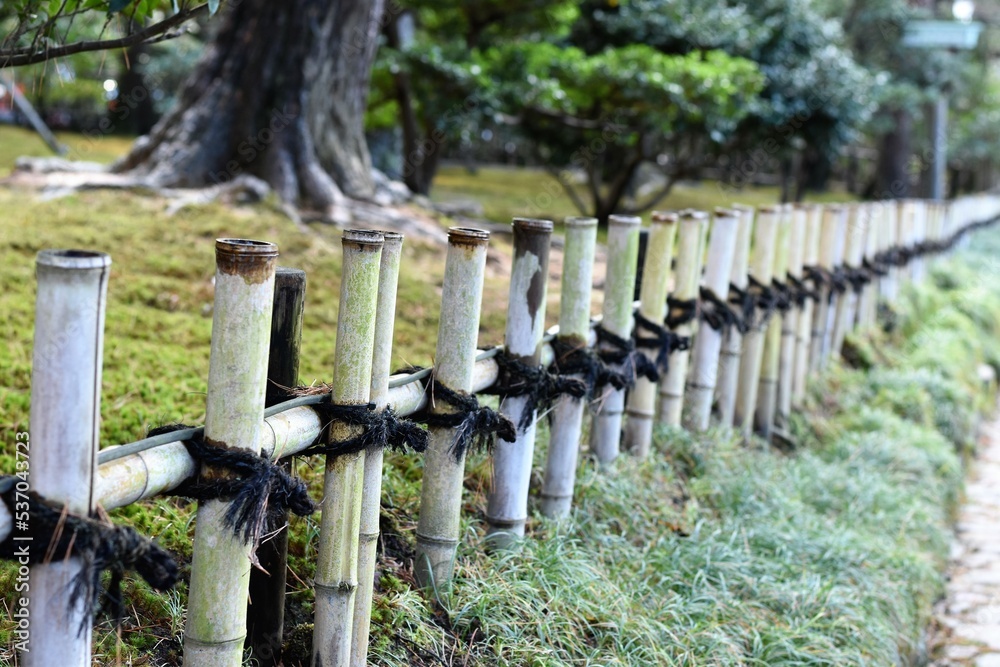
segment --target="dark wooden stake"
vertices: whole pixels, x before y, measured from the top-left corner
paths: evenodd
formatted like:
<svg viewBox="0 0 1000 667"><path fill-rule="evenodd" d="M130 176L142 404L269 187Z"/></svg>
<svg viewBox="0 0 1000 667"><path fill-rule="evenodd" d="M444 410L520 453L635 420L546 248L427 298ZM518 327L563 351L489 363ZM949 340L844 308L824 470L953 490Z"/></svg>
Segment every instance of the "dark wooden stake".
<svg viewBox="0 0 1000 667"><path fill-rule="evenodd" d="M263 571L253 567L250 574L246 648L251 648L253 657L261 667L272 667L280 664L283 639L284 607L286 584L288 530L283 530L259 546L257 556ZM283 388L297 385L306 280L306 274L302 270L279 267L276 272L268 365L266 405L270 406L285 400ZM289 460L282 464L290 467Z"/></svg>

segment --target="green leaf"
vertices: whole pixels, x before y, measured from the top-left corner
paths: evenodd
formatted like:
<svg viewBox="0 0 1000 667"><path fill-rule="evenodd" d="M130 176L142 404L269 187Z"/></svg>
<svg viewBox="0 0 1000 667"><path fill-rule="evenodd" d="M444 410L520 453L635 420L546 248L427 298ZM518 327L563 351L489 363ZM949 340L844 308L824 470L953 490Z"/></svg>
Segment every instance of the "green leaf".
<svg viewBox="0 0 1000 667"><path fill-rule="evenodd" d="M108 13L110 14L117 13L123 11L130 3L131 5L132 0L110 0L108 4Z"/></svg>

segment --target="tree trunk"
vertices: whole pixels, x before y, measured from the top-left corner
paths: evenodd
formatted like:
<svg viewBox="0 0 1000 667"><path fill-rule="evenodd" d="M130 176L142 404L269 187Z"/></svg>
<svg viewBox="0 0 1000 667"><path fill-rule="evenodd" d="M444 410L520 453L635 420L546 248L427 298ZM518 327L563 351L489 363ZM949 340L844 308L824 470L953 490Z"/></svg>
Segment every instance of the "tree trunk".
<svg viewBox="0 0 1000 667"><path fill-rule="evenodd" d="M896 109L889 112L894 121L893 129L883 136L877 164L878 181L875 190L875 197L880 199L903 198L908 196L910 188L908 167L911 151L910 144L911 130L910 115L906 110Z"/></svg>
<svg viewBox="0 0 1000 667"><path fill-rule="evenodd" d="M140 138L116 170L132 172L164 187L201 187L228 181L243 173L266 180L286 202L334 217L344 194L357 199L369 199L375 193L363 124L371 67L384 0L244 0L225 9L215 39L185 85L176 107L157 124L148 136Z"/></svg>

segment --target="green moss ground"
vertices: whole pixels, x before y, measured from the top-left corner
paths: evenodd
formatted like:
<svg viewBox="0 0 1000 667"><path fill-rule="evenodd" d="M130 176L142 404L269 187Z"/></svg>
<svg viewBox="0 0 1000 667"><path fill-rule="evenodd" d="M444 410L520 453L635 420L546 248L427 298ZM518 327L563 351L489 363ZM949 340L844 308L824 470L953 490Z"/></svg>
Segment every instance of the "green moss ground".
<svg viewBox="0 0 1000 667"><path fill-rule="evenodd" d="M738 445L727 430L696 438L677 431L660 431L650 461L621 460L614 475L599 475L587 459L581 463L576 511L569 520L556 524L533 515L522 551L489 557L480 551L489 461L474 456L468 467L458 581L441 611L413 589L411 557L421 478L420 457L391 455L387 458L381 559L371 657L375 664L587 665L906 665L919 656L932 601L940 594L951 521L960 495L963 459L972 443L978 411L992 405L975 378L979 363L1000 367L1000 289L996 280L1000 233L993 230L897 303L893 331L852 338L860 368L835 367L811 389L808 407L794 421L799 447L789 453ZM268 204L250 208L189 207L167 218L164 201L123 193L89 192L45 203L30 194L0 188L0 336L0 402L6 443L27 426L34 291L33 258L40 248L69 246L109 250L114 260L109 296L102 409L102 443L116 444L140 437L149 424L202 420L209 345L213 238L229 235L277 241L285 264L306 269L309 275L302 380L327 379L332 363L340 257L334 229L302 234ZM106 621L97 626L95 649L100 664L169 665L178 663L186 588L163 596L129 580L129 616L119 639ZM398 363L428 363L432 354L441 266L439 249L408 246L403 264L396 341ZM306 651L317 521L313 518L292 523L289 662ZM160 500L120 509L113 514L175 550L183 564L190 558L193 508L181 500ZM498 341L503 319L503 299L487 299L482 339ZM295 463L319 497L320 461ZM0 614L0 664L10 664L9 625ZM0 567L0 592L10 601L10 569ZM12 446L0 449L0 470L12 470ZM545 460L545 432L536 451L536 473ZM502 277L493 277L488 288L501 295Z"/></svg>

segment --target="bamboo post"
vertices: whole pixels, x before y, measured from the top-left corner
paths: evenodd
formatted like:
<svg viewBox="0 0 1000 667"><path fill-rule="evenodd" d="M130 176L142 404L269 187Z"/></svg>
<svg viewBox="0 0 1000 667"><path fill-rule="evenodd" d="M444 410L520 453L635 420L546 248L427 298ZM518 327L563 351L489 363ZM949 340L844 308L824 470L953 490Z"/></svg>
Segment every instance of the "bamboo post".
<svg viewBox="0 0 1000 667"><path fill-rule="evenodd" d="M777 409L773 422L781 429L787 428L793 404L795 361L797 355L799 324L802 317L802 310L794 302L782 318L781 345L777 391ZM789 277L799 281L803 280L803 264L808 207L800 205L793 207L789 233L787 272L778 279Z"/></svg>
<svg viewBox="0 0 1000 667"><path fill-rule="evenodd" d="M259 545L256 555L260 568L252 568L250 575L246 648L261 667L280 665L283 639L288 535L287 514L279 520L283 527L274 535ZM265 405L270 406L285 400L286 395L281 389L297 385L306 280L305 271L279 266L276 271L272 310ZM282 463L290 471L290 460Z"/></svg>
<svg viewBox="0 0 1000 667"><path fill-rule="evenodd" d="M824 285L817 290L820 297L814 309L811 343L810 358L811 371L817 372L825 367L824 354L824 343L827 336L827 329L832 295L832 291L828 285ZM817 265L820 269L828 272L833 270L836 261L836 247L843 215L843 208L837 205L829 205L823 208L820 242L820 249Z"/></svg>
<svg viewBox="0 0 1000 667"><path fill-rule="evenodd" d="M912 202L908 200L903 200L899 202L897 221L897 246L903 249L908 249L912 244ZM897 286L897 290L902 290L904 286L909 280L911 266L902 266L895 269Z"/></svg>
<svg viewBox="0 0 1000 667"><path fill-rule="evenodd" d="M844 267L851 272L861 268L868 227L871 227L870 210L868 204L855 204L848 207L848 222L845 235ZM851 285L838 301L836 310L834 332L832 338L831 354L836 356L840 355L846 335L853 329L859 298L858 294Z"/></svg>
<svg viewBox="0 0 1000 667"><path fill-rule="evenodd" d="M258 453L260 448L267 375L267 359L271 321L277 247L271 243L238 239L216 240L216 259L215 294L204 437L206 443ZM223 523L230 502L214 500L198 504L184 643L184 667L237 667L241 665L245 637L251 545L246 543ZM201 475L219 475L209 470L203 470Z"/></svg>
<svg viewBox="0 0 1000 667"><path fill-rule="evenodd" d="M510 357L536 368L541 362L541 346L545 325L549 251L553 222L546 220L515 218L513 222L513 260L509 293L505 339L505 351ZM516 440L496 450L493 462L493 486L488 498L486 517L490 545L497 548L509 548L524 536L529 490L535 443L537 414L532 414L530 423L525 427L521 422L522 413L531 399L527 396L509 396L502 399L500 409L516 426Z"/></svg>
<svg viewBox="0 0 1000 667"><path fill-rule="evenodd" d="M896 246L899 240L899 227L898 223L899 213L899 204L893 200L889 200L885 203L884 212L885 219L880 238L881 251L887 251ZM898 277L898 270L890 265L887 269L887 275L880 280L879 287L881 299L890 304L896 300L898 293L897 281Z"/></svg>
<svg viewBox="0 0 1000 667"><path fill-rule="evenodd" d="M814 314L817 304L813 299L807 299L798 317L795 371L792 402L795 407L800 406L805 399L810 363L811 334ZM816 266L819 260L822 220L822 208L817 205L809 205L807 209L804 243L803 268ZM817 287L813 286L814 291L819 291Z"/></svg>
<svg viewBox="0 0 1000 667"><path fill-rule="evenodd" d="M20 474L16 483L17 501L26 500L29 489L77 514L87 516L95 509L94 485L99 441L100 401L107 285L111 261L107 254L75 250L43 250L36 257L37 292L32 371L29 433L15 433L18 462L30 461L30 469ZM32 565L25 579L31 588L18 588L27 600L27 608L16 614L31 624L22 638L17 629L11 632L26 649L20 652L20 663L29 667L88 667L91 663L91 599L80 599L71 604L73 581L83 566L79 559L56 554L50 563ZM46 549L45 545L18 534L31 528L15 523L12 542L28 552Z"/></svg>
<svg viewBox="0 0 1000 667"><path fill-rule="evenodd" d="M758 386L764 349L764 328L755 323L743 337L743 352L740 360L739 385L734 412L734 422L746 440L750 438L757 399ZM767 206L758 209L749 273L759 282L766 285L771 283L773 276L775 251L780 214L780 207Z"/></svg>
<svg viewBox="0 0 1000 667"><path fill-rule="evenodd" d="M729 425L733 424L738 387L740 360L743 348L743 334L735 327L730 327L724 335L718 371L719 375L717 386L719 419L722 424ZM747 290L750 252L750 243L753 225L754 211L752 207L737 205L733 207L740 215L731 279L731 285L740 290Z"/></svg>
<svg viewBox="0 0 1000 667"><path fill-rule="evenodd" d="M785 316L780 312L776 311L767 324L764 334L764 347L759 374L759 384L754 419L756 428L766 440L770 440L777 408L777 386ZM791 206L786 204L781 206L778 230L775 242L775 251L772 278L780 281L786 277L788 267L790 232L792 216Z"/></svg>
<svg viewBox="0 0 1000 667"><path fill-rule="evenodd" d="M676 213L653 211L651 218L651 228L649 232L641 287L639 313L651 322L662 323L666 316L666 303L674 242L676 234L678 217ZM653 420L656 400L656 384L645 377L639 377L634 388L629 394L626 411L628 415L625 426L625 443L628 450L638 458L648 457L652 441ZM644 350L650 359L655 359L656 351Z"/></svg>
<svg viewBox="0 0 1000 667"><path fill-rule="evenodd" d="M722 342L725 331L702 325L695 341L692 366L688 374L685 401L684 422L687 429L702 432L708 428L715 389ZM716 208L708 248L703 286L724 300L728 294L742 214L734 210Z"/></svg>
<svg viewBox="0 0 1000 667"><path fill-rule="evenodd" d="M926 240L928 208L926 200L914 200L913 205L913 245L919 244ZM919 256L915 256L911 264L911 271L910 276L912 282L917 283L922 282L924 275L925 261L923 257Z"/></svg>
<svg viewBox="0 0 1000 667"><path fill-rule="evenodd" d="M611 215L608 222L607 252L608 256L607 269L602 310L603 317L602 326L611 333L626 339L630 338L633 322L633 312L632 307L637 264L640 218L635 216ZM610 466L618 456L621 436L625 397L625 390L606 385L594 399L595 408L590 447L602 469Z"/></svg>
<svg viewBox="0 0 1000 667"><path fill-rule="evenodd" d="M486 256L489 233L478 229L450 228L436 354L435 372L436 380L455 391L470 391L479 323ZM423 475L420 509L416 537L415 577L421 587L433 589L437 592L447 590L450 586L459 537L464 458L457 460L451 450L457 434L450 428L431 428ZM437 412L450 410L445 403L432 404Z"/></svg>
<svg viewBox="0 0 1000 667"><path fill-rule="evenodd" d="M826 368L830 359L833 346L838 305L846 297L846 293L841 294L832 291L828 298L829 304L826 315L821 362L822 369ZM837 217L837 230L834 237L832 271L843 267L844 263L847 233L847 211L846 207L841 206L839 215Z"/></svg>
<svg viewBox="0 0 1000 667"><path fill-rule="evenodd" d="M590 328L591 295L598 219L586 217L571 217L564 220L565 238L560 300L559 341L577 348L587 348ZM571 509L586 401L566 395L556 399L551 412L549 446L541 495L540 508L543 515L552 518L560 518L568 515Z"/></svg>
<svg viewBox="0 0 1000 667"><path fill-rule="evenodd" d="M686 210L681 213L677 241L678 248L673 298L680 301L696 300L699 295L699 285L703 259L702 244L707 224L707 214L702 211ZM659 396L659 409L657 423L669 426L680 426L684 394L684 388L690 355L690 351L678 351L671 359L669 372L661 378L658 390ZM674 332L681 336L693 336L698 322L693 321L677 326Z"/></svg>
<svg viewBox="0 0 1000 667"><path fill-rule="evenodd" d="M864 257L869 266L874 266L876 255L879 251L881 229L885 226L884 203L880 201L869 204L869 223L866 228L866 234L864 246ZM861 295L858 307L858 328L866 330L874 326L877 304L877 287L876 276L872 275L872 281L865 285Z"/></svg>
<svg viewBox="0 0 1000 667"><path fill-rule="evenodd" d="M364 463L358 546L357 587L353 617L350 664L354 667L366 667L367 661L379 527L383 464L383 450L376 449L365 452ZM379 272L369 400L380 410L385 409L389 398L389 382L399 269L404 235L384 230Z"/></svg>
<svg viewBox="0 0 1000 667"><path fill-rule="evenodd" d="M313 667L345 666L350 664L355 599L358 582L359 541L365 455L364 451L326 460L316 571L314 577L315 599L312 662ZM363 405L369 403L372 379L372 365L381 258L384 237L382 233L364 230L345 230L342 236L343 256L331 401L335 405ZM334 441L346 439L356 434L354 428L335 421L329 425L329 438Z"/></svg>

